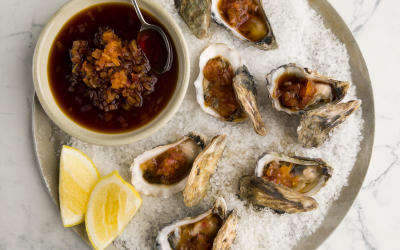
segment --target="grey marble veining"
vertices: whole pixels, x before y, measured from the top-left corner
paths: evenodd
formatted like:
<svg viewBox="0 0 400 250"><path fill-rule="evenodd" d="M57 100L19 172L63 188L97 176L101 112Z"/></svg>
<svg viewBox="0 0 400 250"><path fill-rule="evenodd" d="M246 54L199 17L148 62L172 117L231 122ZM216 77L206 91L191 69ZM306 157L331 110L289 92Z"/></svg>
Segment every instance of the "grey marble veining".
<svg viewBox="0 0 400 250"><path fill-rule="evenodd" d="M400 163L399 159L400 147L400 115L396 108L400 103L400 88L396 83L396 73L400 65L400 49L396 46L400 41L400 29L396 24L400 18L398 12L400 8L400 1L392 0L357 0L353 1L340 0L336 1L330 1L342 16L353 32L364 56L370 73L374 94L376 109L376 126L374 150L369 171L357 200L344 220L337 229L318 250L337 249L400 249L397 242L400 235L400 217L397 212L400 207L400 201L396 191L400 187L400 183L396 177L400 172Z"/></svg>
<svg viewBox="0 0 400 250"><path fill-rule="evenodd" d="M36 165L31 137L31 107L33 88L31 73L31 63L35 44L42 29L53 13L67 1L65 0L0 0L0 160L1 173L0 180L0 249L89 249L72 230L63 228L59 214L49 198ZM376 132L374 151L369 172L357 200L347 216L337 229L318 250L344 249L400 249L398 241L400 234L400 200L397 191L400 187L400 113L397 108L400 104L400 87L397 75L400 67L400 27L400 0L330 0L331 4L336 8L354 33L365 58L369 69L373 86L376 109Z"/></svg>

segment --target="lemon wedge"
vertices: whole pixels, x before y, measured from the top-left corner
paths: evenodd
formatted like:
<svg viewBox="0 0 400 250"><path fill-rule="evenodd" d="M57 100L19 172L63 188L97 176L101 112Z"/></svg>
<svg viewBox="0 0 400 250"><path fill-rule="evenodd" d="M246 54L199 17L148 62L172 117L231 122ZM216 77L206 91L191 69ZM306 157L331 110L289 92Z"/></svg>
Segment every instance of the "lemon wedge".
<svg viewBox="0 0 400 250"><path fill-rule="evenodd" d="M61 216L64 227L68 227L76 225L84 221L90 193L96 182L100 179L100 175L91 159L79 150L68 146L63 146L61 153L60 166L60 179L59 186L60 202Z"/></svg>
<svg viewBox="0 0 400 250"><path fill-rule="evenodd" d="M116 170L104 177L103 177L98 181L93 189L89 199L87 210L85 217L86 230L92 244L96 250L101 250L107 247L116 237L122 233L125 227L134 216L142 204L142 200L138 192L128 183L121 178Z"/></svg>

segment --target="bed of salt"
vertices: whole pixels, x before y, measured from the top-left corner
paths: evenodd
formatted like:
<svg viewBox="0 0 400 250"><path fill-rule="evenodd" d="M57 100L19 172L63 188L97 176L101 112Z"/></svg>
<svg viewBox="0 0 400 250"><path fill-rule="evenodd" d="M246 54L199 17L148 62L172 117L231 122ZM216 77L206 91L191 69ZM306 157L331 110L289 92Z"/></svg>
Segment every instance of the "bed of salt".
<svg viewBox="0 0 400 250"><path fill-rule="evenodd" d="M161 226L172 221L189 216L195 216L209 209L216 197L224 197L229 209L237 208L240 219L237 228L237 237L231 249L291 249L298 240L313 233L320 225L331 203L338 198L341 188L347 184L347 178L356 160L356 156L360 149L362 123L361 108L336 130L324 145L316 149L304 149L297 142L296 128L299 123L299 117L291 117L282 112L274 111L267 96L265 75L278 66L290 63L296 63L301 66L316 69L322 74L345 80L351 80L350 73L349 58L346 49L330 31L324 27L321 17L309 6L307 0L264 0L264 7L279 44L279 50L265 52L245 44L222 28L213 23L209 29L211 36L203 41L196 38L178 15L173 5L174 0L159 0L159 4L172 15L183 31L190 51L191 61L191 79L187 94L177 113L161 130L142 141L121 147L104 147L86 144L72 137L68 144L81 150L91 157L103 176L116 169L124 179L130 182L129 168L135 156L158 145L174 141L193 130L206 134L209 140L217 134L227 134L228 140L226 149L211 180L212 188L207 197L198 205L192 208L186 208L181 192L167 199L142 196L143 200L142 206L137 214L114 243L120 249L154 249L156 236ZM326 186L314 198L319 202L319 208L311 212L296 214L278 214L267 208L259 211L247 206L237 196L239 178L244 175L253 174L257 158L267 149L288 155L294 155L323 158L332 164L335 170L333 176ZM205 113L196 101L193 83L199 73L198 60L200 52L211 43L225 43L241 52L243 60L255 78L258 91L258 101L262 117L270 132L267 136L263 137L256 134L250 121L238 124L230 124L222 122ZM356 90L353 85L344 101L356 99Z"/></svg>

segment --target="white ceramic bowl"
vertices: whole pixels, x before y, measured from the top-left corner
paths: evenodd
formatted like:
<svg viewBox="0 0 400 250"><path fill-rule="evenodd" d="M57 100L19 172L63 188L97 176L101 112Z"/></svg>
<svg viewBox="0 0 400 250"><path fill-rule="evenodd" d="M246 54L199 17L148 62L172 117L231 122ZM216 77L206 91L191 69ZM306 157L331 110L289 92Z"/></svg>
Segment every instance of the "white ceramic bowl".
<svg viewBox="0 0 400 250"><path fill-rule="evenodd" d="M165 27L168 31L176 47L179 65L179 72L177 85L174 93L165 109L155 118L151 122L136 130L129 132L118 134L108 134L91 131L77 124L64 114L57 104L50 89L47 71L47 66L50 49L55 38L62 26L73 16L77 13L86 8L99 3L112 2L130 3L130 0L71 0L56 12L44 28L38 40L35 50L33 61L33 78L35 87L39 100L45 111L52 121L64 131L70 135L83 141L94 144L112 146L128 144L146 138L158 130L170 120L177 110L185 96L189 81L190 73L190 60L187 46L183 35L179 27L172 17L161 7L152 0L137 0L140 8L147 11L158 19Z"/></svg>

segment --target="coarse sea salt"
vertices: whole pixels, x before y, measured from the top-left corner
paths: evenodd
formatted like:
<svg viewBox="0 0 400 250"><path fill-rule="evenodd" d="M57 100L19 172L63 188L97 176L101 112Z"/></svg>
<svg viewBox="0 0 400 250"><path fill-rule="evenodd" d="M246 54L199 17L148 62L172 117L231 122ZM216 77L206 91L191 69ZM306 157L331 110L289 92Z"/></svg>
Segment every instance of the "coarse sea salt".
<svg viewBox="0 0 400 250"><path fill-rule="evenodd" d="M205 199L198 205L192 208L185 207L181 192L167 199L156 197L144 197L142 206L137 214L114 243L120 249L154 249L156 236L160 228L167 223L189 216L195 216L209 209L216 197L224 197L229 209L237 208L239 217L237 236L231 249L291 249L298 240L313 233L320 225L331 203L338 198L341 188L347 184L347 178L356 160L356 156L360 149L360 142L363 138L361 132L364 122L361 117L361 108L332 133L324 145L316 149L303 149L297 141L296 128L301 117L291 117L282 112L273 111L267 93L265 75L278 66L291 63L317 70L321 73L343 80L351 80L350 73L349 58L345 45L340 43L330 30L324 27L322 19L308 4L307 0L272 0L264 1L265 11L270 21L279 44L279 49L272 51L261 51L242 42L222 28L213 23L209 30L210 36L204 40L198 40L190 31L175 10L173 0L159 0L159 4L172 15L183 31L190 51L191 63L191 76L190 83L185 99L174 117L158 132L139 142L119 147L105 147L88 144L73 138L67 143L83 151L92 159L103 176L116 169L126 181L130 182L129 168L135 156L158 145L174 141L191 131L197 131L207 135L209 140L217 134L227 134L228 140L226 149L211 180L212 189ZM319 202L319 208L311 212L296 214L278 214L267 208L258 211L248 206L237 197L238 181L241 176L253 174L257 158L266 150L287 154L322 158L331 163L335 170L328 184L314 198ZM224 123L206 114L196 101L195 91L193 83L199 72L198 59L201 52L211 43L225 43L241 52L244 62L255 79L258 91L258 103L262 117L270 132L267 136L263 137L256 134L250 121L237 124ZM352 86L344 101L356 99L356 88Z"/></svg>

